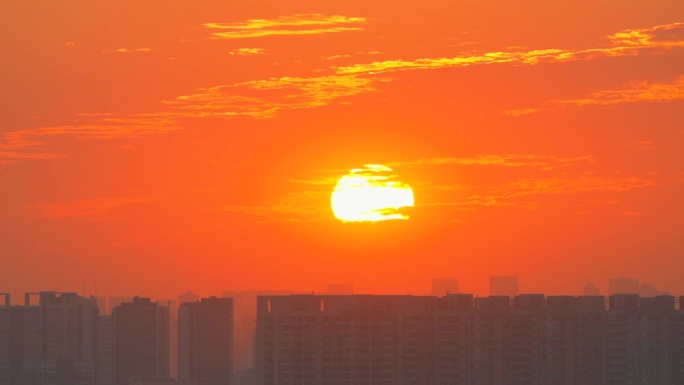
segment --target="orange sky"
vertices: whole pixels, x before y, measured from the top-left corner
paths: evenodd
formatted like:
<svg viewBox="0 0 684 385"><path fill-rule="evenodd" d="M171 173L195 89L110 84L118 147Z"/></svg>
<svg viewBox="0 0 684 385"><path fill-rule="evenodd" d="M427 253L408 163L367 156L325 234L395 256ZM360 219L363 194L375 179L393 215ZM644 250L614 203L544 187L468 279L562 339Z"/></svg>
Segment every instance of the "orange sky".
<svg viewBox="0 0 684 385"><path fill-rule="evenodd" d="M521 291L578 294L586 282L594 281L605 294L609 277L633 276L678 295L684 292L684 7L681 0L535 0L523 1L483 0L212 1L148 0L8 0L0 2L0 86L0 291L95 289L106 295L174 296L189 289L208 296L230 289L283 289L323 291L328 283L354 283L357 292L426 293L433 277L457 276L462 291L486 295L489 275L519 275ZM410 220L346 225L333 219L329 199L336 180L350 169L369 163L388 165L415 190L416 204Z"/></svg>

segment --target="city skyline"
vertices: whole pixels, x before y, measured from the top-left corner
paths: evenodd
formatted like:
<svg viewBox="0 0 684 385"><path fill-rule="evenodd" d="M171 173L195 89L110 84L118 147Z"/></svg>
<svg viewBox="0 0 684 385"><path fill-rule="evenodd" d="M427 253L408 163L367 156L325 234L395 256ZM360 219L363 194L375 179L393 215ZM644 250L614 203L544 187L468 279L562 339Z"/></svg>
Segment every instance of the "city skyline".
<svg viewBox="0 0 684 385"><path fill-rule="evenodd" d="M300 294L309 293L329 295L368 294L397 295L439 295L466 293L481 297L493 295L505 295L511 297L521 294L571 295L575 296L586 295L639 294L646 297L652 297L658 295L683 295L684 291L669 290L654 283L644 281L637 277L613 276L609 275L605 282L599 281L578 282L572 290L557 293L541 290L535 291L530 289L526 282L520 280L518 276L489 276L484 281L484 287L479 291L472 290L472 287L462 287L459 277L453 276L448 277L443 274L417 286L422 290L394 292L389 291L377 293L360 291L354 283L333 283L296 290L292 287L272 288L228 289L224 288L216 291L204 291L200 293L185 288L181 293L163 293L155 296L152 291L116 293L106 294L98 292L97 285L72 285L76 289L64 291L87 297L93 296L97 299L101 314L109 315L113 308L136 297L144 297L151 298L167 306L178 308L185 302L195 302L201 298L217 296L224 298L235 298L245 295L251 297L269 294ZM13 305L17 305L19 299L23 300L24 292L14 292L4 291L0 287L0 294L5 295L3 301L10 297ZM47 288L41 288L30 291L35 293L60 291ZM586 293L588 286L590 294ZM479 283L476 287L482 287Z"/></svg>
<svg viewBox="0 0 684 385"><path fill-rule="evenodd" d="M191 384L195 385L330 384L391 384L409 382L420 384L574 384L631 383L649 385L678 384L684 375L684 296L630 294L643 288L635 278L619 277L612 281L615 292L609 296L528 294L477 296L461 293L414 295L348 294L349 286L331 285L339 293L297 294L257 292L225 292L222 297L199 297L190 292L179 295L179 309L174 301L153 301L146 297L112 298L116 304L112 309L101 309L99 298L59 292L24 293L24 304L12 304L9 293L0 293L0 385L80 385ZM510 290L515 277L493 277L493 290ZM434 282L454 288L454 278L438 278Z"/></svg>
<svg viewBox="0 0 684 385"><path fill-rule="evenodd" d="M457 277L459 290L482 296L489 293L489 276L519 276L521 293L579 294L590 281L606 294L611 277L638 277L647 292L684 293L684 199L684 10L680 0L634 1L417 1L208 1L200 5L184 0L118 0L3 1L0 7L0 31L5 41L0 73L0 290L13 293L49 290L127 297L141 293L154 298L173 298L191 288L201 295L220 295L224 290L325 291L328 284L353 284L357 293L424 293L434 277ZM370 213L365 201L372 194Z"/></svg>

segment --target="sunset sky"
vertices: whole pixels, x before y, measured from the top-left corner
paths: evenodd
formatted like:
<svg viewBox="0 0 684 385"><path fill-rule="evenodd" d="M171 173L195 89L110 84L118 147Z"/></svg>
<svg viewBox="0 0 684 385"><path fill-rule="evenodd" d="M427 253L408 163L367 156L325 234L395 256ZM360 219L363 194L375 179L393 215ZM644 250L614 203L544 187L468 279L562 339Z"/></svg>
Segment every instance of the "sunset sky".
<svg viewBox="0 0 684 385"><path fill-rule="evenodd" d="M75 290L101 294L173 297L190 289L207 296L231 289L286 289L321 292L331 283L353 283L357 293L427 293L432 277L457 277L463 292L487 295L490 275L519 275L522 293L577 294L591 280L606 294L609 277L630 276L674 294L684 294L684 4L681 0L345 0L216 0L197 2L185 0L1 0L0 9L0 291ZM406 220L371 223L342 223L334 218L329 201L338 178L365 164L384 164L415 191L415 204Z"/></svg>

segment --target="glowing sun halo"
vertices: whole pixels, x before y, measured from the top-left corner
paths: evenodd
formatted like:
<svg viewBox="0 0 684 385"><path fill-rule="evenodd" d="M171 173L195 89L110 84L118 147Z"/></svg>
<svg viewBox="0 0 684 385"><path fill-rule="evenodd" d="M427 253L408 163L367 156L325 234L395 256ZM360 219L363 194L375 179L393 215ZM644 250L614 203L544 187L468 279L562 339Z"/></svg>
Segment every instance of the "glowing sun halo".
<svg viewBox="0 0 684 385"><path fill-rule="evenodd" d="M339 179L332 194L331 203L333 213L336 218L344 222L363 222L368 221L372 222L390 220L405 220L409 217L400 211L401 208L414 206L414 197L412 189L409 185L398 180L390 168L382 165L368 164L362 168L354 169Z"/></svg>

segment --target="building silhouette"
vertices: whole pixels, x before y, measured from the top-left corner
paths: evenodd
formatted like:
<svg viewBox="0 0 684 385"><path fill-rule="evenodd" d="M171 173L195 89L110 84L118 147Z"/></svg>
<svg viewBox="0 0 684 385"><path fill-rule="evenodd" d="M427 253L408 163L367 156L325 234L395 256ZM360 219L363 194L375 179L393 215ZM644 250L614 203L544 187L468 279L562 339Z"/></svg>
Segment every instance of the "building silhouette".
<svg viewBox="0 0 684 385"><path fill-rule="evenodd" d="M97 302L95 297L87 298L79 296L75 293L47 292L25 293L25 302L23 311L24 321L23 381L27 384L48 385L96 385L96 364L97 350L96 339L98 316Z"/></svg>
<svg viewBox="0 0 684 385"><path fill-rule="evenodd" d="M673 296L642 297L625 294L611 296L608 301L602 296L546 296L539 294L527 294L514 297L496 296L477 298L467 294L456 294L443 297L423 296L380 296L366 295L332 296L300 295L259 297L257 301L257 351L256 378L259 385L345 384L496 385L625 385L671 385L684 383L684 311Z"/></svg>
<svg viewBox="0 0 684 385"><path fill-rule="evenodd" d="M640 294L640 286L639 279L635 278L623 277L617 277L609 280L609 295L618 294Z"/></svg>
<svg viewBox="0 0 684 385"><path fill-rule="evenodd" d="M166 299L162 299L158 301L162 306L168 307L169 311L169 378L174 379L178 379L178 356L179 342L178 337L179 333L178 324L178 308L176 300Z"/></svg>
<svg viewBox="0 0 684 385"><path fill-rule="evenodd" d="M102 312L102 308L100 314L107 314L105 315L111 314L111 313L114 308L119 306L124 303L131 302L133 301L133 297L110 297L107 302L108 308L106 312Z"/></svg>
<svg viewBox="0 0 684 385"><path fill-rule="evenodd" d="M114 335L114 354L115 384L120 385L128 385L131 380L147 382L169 379L169 308L152 301L148 298L133 297L132 302L125 302L112 309L112 319Z"/></svg>
<svg viewBox="0 0 684 385"><path fill-rule="evenodd" d="M454 278L433 278L430 294L436 296L443 296L449 293L455 294L459 292L459 284L458 279Z"/></svg>
<svg viewBox="0 0 684 385"><path fill-rule="evenodd" d="M514 276L491 276L490 279L490 296L508 296L513 297L518 295L518 277Z"/></svg>
<svg viewBox="0 0 684 385"><path fill-rule="evenodd" d="M193 382L197 385L231 385L233 374L233 299L210 297L197 302L186 302L179 308L179 377L181 381Z"/></svg>
<svg viewBox="0 0 684 385"><path fill-rule="evenodd" d="M184 303L188 302L193 303L199 301L200 297L196 294L191 291L187 291L187 292L178 296L178 305L179 307L183 305Z"/></svg>
<svg viewBox="0 0 684 385"><path fill-rule="evenodd" d="M115 385L115 343L114 336L113 317L110 315L99 315L98 334L98 367L97 371L98 385Z"/></svg>
<svg viewBox="0 0 684 385"><path fill-rule="evenodd" d="M339 284L328 284L327 287L327 293L325 294L344 295L350 295L354 293L354 285L352 284L343 284L337 283Z"/></svg>
<svg viewBox="0 0 684 385"><path fill-rule="evenodd" d="M266 296L257 298L257 362L256 373L257 384L375 384L426 383L434 375L429 361L433 340L432 332L427 325L430 314L429 307L435 304L435 297L352 295L340 296L292 295L288 296Z"/></svg>
<svg viewBox="0 0 684 385"><path fill-rule="evenodd" d="M97 337L98 311L96 299L82 297L74 293L48 292L25 293L24 306L12 306L10 294L0 294L2 301L0 305L0 384L15 385L96 385L97 350Z"/></svg>
<svg viewBox="0 0 684 385"><path fill-rule="evenodd" d="M223 291L221 298L233 298L234 322L234 365L235 381L236 385L245 384L252 384L254 381L255 347L257 312L257 297L267 295L285 295L292 294L292 292L275 290L249 290L239 291L235 290L233 291Z"/></svg>
<svg viewBox="0 0 684 385"><path fill-rule="evenodd" d="M600 295L600 291L598 287L592 282L588 282L584 287L583 291L583 295L586 296L596 296Z"/></svg>
<svg viewBox="0 0 684 385"><path fill-rule="evenodd" d="M24 307L11 306L11 295L8 293L0 293L1 302L0 303L0 385L6 385L21 384L23 377L23 364L24 340L25 336L24 327Z"/></svg>

